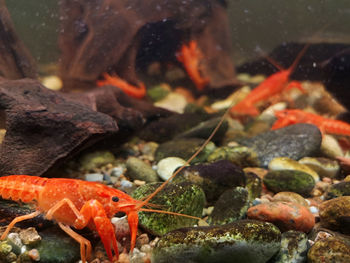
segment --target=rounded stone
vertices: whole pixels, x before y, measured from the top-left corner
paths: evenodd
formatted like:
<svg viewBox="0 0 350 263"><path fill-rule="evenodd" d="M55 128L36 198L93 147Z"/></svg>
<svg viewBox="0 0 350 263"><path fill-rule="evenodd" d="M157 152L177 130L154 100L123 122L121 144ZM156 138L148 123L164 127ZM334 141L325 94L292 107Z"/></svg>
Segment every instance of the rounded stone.
<svg viewBox="0 0 350 263"><path fill-rule="evenodd" d="M329 186L328 188L325 196L327 200L343 196L350 196L350 181L345 181L335 184Z"/></svg>
<svg viewBox="0 0 350 263"><path fill-rule="evenodd" d="M151 166L138 158L134 157L129 157L127 160L126 164L127 172L127 176L131 178L133 180L140 180L148 182L156 182L158 181L158 177L156 171L153 170Z"/></svg>
<svg viewBox="0 0 350 263"><path fill-rule="evenodd" d="M283 231L294 230L308 233L313 227L315 223L315 219L314 215L310 212L308 208L294 203L280 202L271 202L257 205L249 208L247 214L248 218L253 219L270 222L274 224L279 227Z"/></svg>
<svg viewBox="0 0 350 263"><path fill-rule="evenodd" d="M350 262L350 246L343 241L334 237L327 237L329 238L322 239L314 243L314 244L309 251L307 256L308 262L313 263L319 263L322 258L322 262L327 262L346 263Z"/></svg>
<svg viewBox="0 0 350 263"><path fill-rule="evenodd" d="M340 171L340 167L339 163L335 160L329 159L330 158L316 157L305 157L301 159L298 162L309 167L313 170L322 178L326 177L331 178L336 178Z"/></svg>
<svg viewBox="0 0 350 263"><path fill-rule="evenodd" d="M292 192L280 192L276 194L273 197L272 201L277 202L287 202L296 203L303 206L307 207L309 206L306 200L300 195L296 193Z"/></svg>
<svg viewBox="0 0 350 263"><path fill-rule="evenodd" d="M159 161L157 165L157 172L159 176L159 177L165 181L171 177L174 172L177 168L185 165L186 163L186 161L180 158L176 157L168 157Z"/></svg>
<svg viewBox="0 0 350 263"><path fill-rule="evenodd" d="M240 220L232 223L220 226L199 227L178 229L171 232L162 237L157 244L153 252L152 262L162 263L167 262L171 263L186 262L217 263L225 263L234 262L257 263L267 262L280 248L280 231L273 224L251 220Z"/></svg>
<svg viewBox="0 0 350 263"><path fill-rule="evenodd" d="M315 185L315 181L311 175L307 173L301 171L293 170L280 170L278 171L270 171L264 176L263 181L267 188L275 193L282 192L294 192L300 194L304 196L309 196Z"/></svg>

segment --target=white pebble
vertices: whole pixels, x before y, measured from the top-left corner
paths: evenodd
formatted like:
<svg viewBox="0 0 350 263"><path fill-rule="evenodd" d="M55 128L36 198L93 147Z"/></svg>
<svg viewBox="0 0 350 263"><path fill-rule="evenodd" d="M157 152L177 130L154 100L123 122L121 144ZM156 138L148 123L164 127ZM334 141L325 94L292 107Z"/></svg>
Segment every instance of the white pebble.
<svg viewBox="0 0 350 263"><path fill-rule="evenodd" d="M92 173L90 174L85 174L85 179L86 181L95 182L102 182L103 180L103 174L97 173Z"/></svg>
<svg viewBox="0 0 350 263"><path fill-rule="evenodd" d="M180 158L176 157L167 157L158 162L157 166L158 166L157 172L158 174L164 181L171 177L173 173L177 168L185 165L186 163L186 161Z"/></svg>
<svg viewBox="0 0 350 263"><path fill-rule="evenodd" d="M123 167L117 166L119 167L114 167L111 171L111 176L119 178L124 172L125 169Z"/></svg>
<svg viewBox="0 0 350 263"><path fill-rule="evenodd" d="M22 247L23 246L22 242L18 233L12 233L8 234L8 239L10 239L13 243L19 247Z"/></svg>
<svg viewBox="0 0 350 263"><path fill-rule="evenodd" d="M314 206L310 206L309 209L312 214L318 214L319 212L318 208Z"/></svg>

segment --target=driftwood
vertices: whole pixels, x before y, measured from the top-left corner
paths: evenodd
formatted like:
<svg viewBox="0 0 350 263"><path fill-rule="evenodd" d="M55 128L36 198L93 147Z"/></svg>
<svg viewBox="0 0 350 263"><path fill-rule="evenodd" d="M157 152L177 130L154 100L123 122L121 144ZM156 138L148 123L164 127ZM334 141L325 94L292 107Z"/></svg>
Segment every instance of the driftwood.
<svg viewBox="0 0 350 263"><path fill-rule="evenodd" d="M225 1L213 0L203 0L183 1L171 0L167 1L159 0L140 1L136 0L113 1L73 0L60 0L60 6L62 21L59 39L59 43L62 55L60 68L65 90L93 88L96 81L104 72L114 72L131 83L137 84L139 81L136 73L137 67L137 55L151 48L159 42L164 44L158 49L164 51L158 59L176 62L175 53L179 50L182 44L195 39L203 55L201 63L201 72L210 79L209 87L216 88L236 84L234 66L230 58L231 50L228 22L225 6ZM157 31L155 35L149 33L153 31Z"/></svg>
<svg viewBox="0 0 350 263"><path fill-rule="evenodd" d="M0 148L0 176L15 174L28 174L40 176L53 167L58 166L63 161L73 156L82 150L102 140L125 141L135 131L142 127L147 121L172 114L167 111L129 97L115 87L106 87L75 95L51 91L44 87L39 82L30 79L14 80L0 79L0 106L5 112L5 121L6 134ZM126 134L129 136L121 136Z"/></svg>
<svg viewBox="0 0 350 263"><path fill-rule="evenodd" d="M16 33L4 0L0 0L0 76L4 77L8 79L18 79L26 77L35 78L37 77L37 71L35 61L27 49L19 38Z"/></svg>

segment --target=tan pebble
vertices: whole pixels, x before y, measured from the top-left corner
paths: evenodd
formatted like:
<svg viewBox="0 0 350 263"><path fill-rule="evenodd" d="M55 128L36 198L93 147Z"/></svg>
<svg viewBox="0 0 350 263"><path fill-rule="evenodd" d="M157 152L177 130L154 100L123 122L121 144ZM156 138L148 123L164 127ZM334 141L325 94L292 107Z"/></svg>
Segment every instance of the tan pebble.
<svg viewBox="0 0 350 263"><path fill-rule="evenodd" d="M136 246L137 248L141 248L144 244L148 244L149 242L149 238L147 234L145 233L141 234L141 235L137 237L136 242Z"/></svg>
<svg viewBox="0 0 350 263"><path fill-rule="evenodd" d="M320 181L316 183L316 188L322 191L323 192L325 192L326 191L330 184L322 181Z"/></svg>
<svg viewBox="0 0 350 263"><path fill-rule="evenodd" d="M314 241L314 242L318 242L316 241L321 240L332 236L333 235L329 233L324 231L319 231L321 232L318 232L316 237Z"/></svg>
<svg viewBox="0 0 350 263"><path fill-rule="evenodd" d="M348 182L350 181L350 175L347 175L344 179L343 181Z"/></svg>
<svg viewBox="0 0 350 263"><path fill-rule="evenodd" d="M314 188L311 193L312 196L317 197L322 195L323 193L321 190L317 189Z"/></svg>
<svg viewBox="0 0 350 263"><path fill-rule="evenodd" d="M130 263L130 258L128 253L124 252L120 254L119 257L118 262L121 263Z"/></svg>
<svg viewBox="0 0 350 263"><path fill-rule="evenodd" d="M145 185L146 182L141 180L134 180L133 183L138 186Z"/></svg>
<svg viewBox="0 0 350 263"><path fill-rule="evenodd" d="M306 200L300 195L296 193L292 192L280 192L273 196L272 201L275 202L281 201L288 202L296 203L306 207L308 207L308 204Z"/></svg>
<svg viewBox="0 0 350 263"><path fill-rule="evenodd" d="M140 250L145 253L150 253L152 251L152 247L148 244L144 244L144 246L143 244Z"/></svg>
<svg viewBox="0 0 350 263"><path fill-rule="evenodd" d="M41 239L40 235L38 233L35 228L31 227L20 232L19 234L23 244L26 245L32 245L35 243L39 242Z"/></svg>
<svg viewBox="0 0 350 263"><path fill-rule="evenodd" d="M322 180L323 182L328 183L332 183L332 179L327 177L324 177Z"/></svg>

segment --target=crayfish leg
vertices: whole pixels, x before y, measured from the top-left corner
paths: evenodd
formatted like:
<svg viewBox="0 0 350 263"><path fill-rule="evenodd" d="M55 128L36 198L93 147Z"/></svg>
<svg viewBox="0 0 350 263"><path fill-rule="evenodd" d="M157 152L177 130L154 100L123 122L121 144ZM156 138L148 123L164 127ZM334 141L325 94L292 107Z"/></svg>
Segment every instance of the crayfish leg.
<svg viewBox="0 0 350 263"><path fill-rule="evenodd" d="M136 212L129 212L127 215L130 232L131 238L131 243L130 252L132 252L134 248L136 243L136 239L138 226L138 220L139 222L138 213Z"/></svg>
<svg viewBox="0 0 350 263"><path fill-rule="evenodd" d="M14 218L11 222L7 227L5 231L2 235L0 239L1 240L5 239L10 231L14 226L16 223L29 219L33 218L37 216L42 212L39 211L35 211L35 212L25 215Z"/></svg>
<svg viewBox="0 0 350 263"><path fill-rule="evenodd" d="M86 260L90 260L92 250L90 241L89 241L77 233L73 231L70 227L64 224L59 222L58 224L63 231L65 232L80 244L80 249L81 259L83 263L87 262L86 261Z"/></svg>

